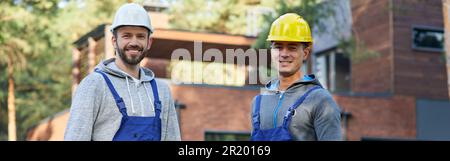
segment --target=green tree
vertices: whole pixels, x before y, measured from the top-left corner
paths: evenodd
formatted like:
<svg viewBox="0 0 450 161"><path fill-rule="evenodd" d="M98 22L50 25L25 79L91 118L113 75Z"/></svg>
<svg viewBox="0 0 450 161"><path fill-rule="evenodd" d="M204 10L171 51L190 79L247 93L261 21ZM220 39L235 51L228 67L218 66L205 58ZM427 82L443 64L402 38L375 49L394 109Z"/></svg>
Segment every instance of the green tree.
<svg viewBox="0 0 450 161"><path fill-rule="evenodd" d="M194 0L179 0L173 2L171 7L169 8L168 13L170 15L169 22L172 28L191 31L208 32L218 33L237 34L241 35L245 34L246 19L246 10L248 7L247 1L231 0L206 0L202 1Z"/></svg>
<svg viewBox="0 0 450 161"><path fill-rule="evenodd" d="M19 1L0 2L0 43L0 140L8 140L7 131L13 131L6 128L9 123L11 128L17 120L17 127L12 129L17 129L17 140L24 140L29 129L45 118L70 107L71 90L71 55L72 43L84 34L101 24L111 22L115 11L119 5L124 4L127 0L113 0L107 1L85 0L23 0ZM6 116L7 106L11 117ZM14 134L10 133L12 141ZM7 117L11 120L7 122Z"/></svg>
<svg viewBox="0 0 450 161"><path fill-rule="evenodd" d="M26 34L22 34L33 30L26 24L31 24L36 18L27 11L21 7L15 6L12 3L2 2L1 5L3 9L0 13L0 33L2 33L0 37L0 64L6 64L6 72L2 73L7 73L8 91L7 97L8 121L8 140L14 141L17 140L16 129L16 122L15 113L16 109L15 102L15 77L14 72L25 69L27 62L25 58L32 54L31 46L28 42L24 40Z"/></svg>
<svg viewBox="0 0 450 161"><path fill-rule="evenodd" d="M376 58L380 56L380 53L372 50L368 49L365 44L362 40L357 40L357 36L353 36L347 39L340 39L339 41L338 48L344 55L345 56L350 59L352 63L357 64L365 61L369 59Z"/></svg>
<svg viewBox="0 0 450 161"><path fill-rule="evenodd" d="M235 0L207 0L203 1L189 0L179 0L173 2L169 10L167 11L170 16L169 21L172 28L177 29L192 31L221 33L241 35L246 35L247 28L251 25L248 21L249 15L249 11L259 8L264 8L266 9L261 16L256 19L256 26L260 28L256 43L251 47L256 48L268 48L268 44L266 42L271 23L281 15L290 12L298 13L308 21L311 26L311 28L316 27L319 32L323 31L326 24L320 20L326 18L334 13L332 8L334 1L326 1L326 3L322 0L247 0L243 1Z"/></svg>

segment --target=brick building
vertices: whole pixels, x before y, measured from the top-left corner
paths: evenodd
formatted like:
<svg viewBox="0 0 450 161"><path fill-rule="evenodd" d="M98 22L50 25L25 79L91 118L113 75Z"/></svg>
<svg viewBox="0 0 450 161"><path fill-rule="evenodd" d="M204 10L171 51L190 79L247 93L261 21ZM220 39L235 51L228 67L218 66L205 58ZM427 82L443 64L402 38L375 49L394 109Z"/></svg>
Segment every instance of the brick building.
<svg viewBox="0 0 450 161"><path fill-rule="evenodd" d="M332 20L338 20L339 36L315 35L314 55L308 65L330 91L342 110L342 123L344 140L355 140L381 138L386 139L433 139L450 140L450 112L448 72L445 59L450 60L445 54L443 43L445 3L441 1L395 0L338 0L338 13ZM254 41L254 37L206 33L199 33L166 29L163 21L163 25L156 28L153 47L141 65L146 66L155 71L157 77L167 80L177 104L177 110L181 128L182 140L246 140L250 131L250 106L252 98L259 93L259 86L244 85L182 84L174 82L171 73L172 69L170 55L174 49L184 48L193 53L194 41L203 41L203 51L213 48L223 51L227 49L248 49ZM74 87L95 63L84 62L96 62L113 55L104 39L109 40L109 34L103 25L87 34L75 43L74 56L74 64L80 68L74 70ZM45 120L29 131L28 140L61 140L68 110L50 119ZM357 44L363 44L368 51L376 52L374 56L356 60L345 56L339 48L340 36L348 38L354 37Z"/></svg>
<svg viewBox="0 0 450 161"><path fill-rule="evenodd" d="M336 94L336 99L345 110L351 112L354 117L349 122L348 134L349 139L356 139L362 136L389 137L420 139L448 139L450 126L441 124L450 120L429 111L438 111L443 114L450 114L450 109L447 80L447 73L444 58L443 45L438 46L427 45L427 41L418 41L420 32L424 31L435 34L443 43L443 10L441 1L410 1L402 0L360 1L352 0L351 6L353 22L352 29L359 39L364 41L368 48L380 53L379 57L370 59L361 63L351 65L351 97ZM360 109L363 106L365 110Z"/></svg>

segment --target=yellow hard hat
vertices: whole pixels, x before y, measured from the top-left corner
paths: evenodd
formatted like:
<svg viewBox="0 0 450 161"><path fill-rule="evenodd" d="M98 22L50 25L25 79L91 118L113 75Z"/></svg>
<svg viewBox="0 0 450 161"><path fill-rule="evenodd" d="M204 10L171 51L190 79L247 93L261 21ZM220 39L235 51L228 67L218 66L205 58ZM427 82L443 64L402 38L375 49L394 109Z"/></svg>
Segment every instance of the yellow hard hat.
<svg viewBox="0 0 450 161"><path fill-rule="evenodd" d="M302 17L297 14L293 13L288 13L281 16L272 23L267 41L280 41L303 42L311 42L312 44L312 37L310 28L308 24Z"/></svg>

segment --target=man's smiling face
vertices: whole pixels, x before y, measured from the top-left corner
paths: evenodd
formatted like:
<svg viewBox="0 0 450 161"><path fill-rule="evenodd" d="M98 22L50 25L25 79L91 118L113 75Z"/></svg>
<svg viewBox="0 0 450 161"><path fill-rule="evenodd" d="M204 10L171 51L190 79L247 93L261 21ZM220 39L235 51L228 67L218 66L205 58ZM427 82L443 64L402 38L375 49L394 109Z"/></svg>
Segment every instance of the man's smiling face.
<svg viewBox="0 0 450 161"><path fill-rule="evenodd" d="M271 44L272 49L271 53L272 61L278 70L279 75L286 77L290 76L294 74L299 71L303 64L303 61L307 59L308 56L310 51L309 48L305 48L306 46L300 42L275 41Z"/></svg>
<svg viewBox="0 0 450 161"><path fill-rule="evenodd" d="M122 61L127 64L132 65L138 65L145 56L145 52L149 49L151 44L151 40L149 37L148 31L146 28L134 26L124 26L117 29L117 33L113 36L113 42L118 51L119 56Z"/></svg>

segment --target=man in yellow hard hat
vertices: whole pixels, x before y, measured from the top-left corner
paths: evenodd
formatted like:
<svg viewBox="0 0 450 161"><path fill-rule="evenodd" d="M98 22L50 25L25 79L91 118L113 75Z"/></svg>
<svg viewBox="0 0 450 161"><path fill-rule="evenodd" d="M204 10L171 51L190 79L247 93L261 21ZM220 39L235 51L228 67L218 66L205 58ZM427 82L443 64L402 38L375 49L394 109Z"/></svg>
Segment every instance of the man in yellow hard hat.
<svg viewBox="0 0 450 161"><path fill-rule="evenodd" d="M312 141L319 140L341 140L340 115L340 110L329 92L325 89L323 89L320 83L313 74L305 76L301 69L303 64L311 54L313 42L309 25L302 17L294 13L288 13L281 16L272 23L267 41L271 41L271 55L272 61L278 70L278 78L270 81L266 86L266 92L255 97L253 101L252 120L252 133L251 140L256 141L279 141L302 140Z"/></svg>

